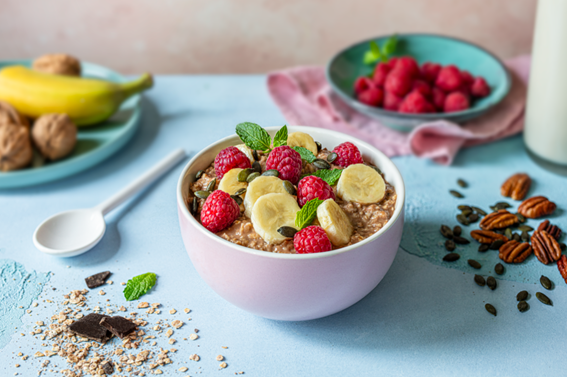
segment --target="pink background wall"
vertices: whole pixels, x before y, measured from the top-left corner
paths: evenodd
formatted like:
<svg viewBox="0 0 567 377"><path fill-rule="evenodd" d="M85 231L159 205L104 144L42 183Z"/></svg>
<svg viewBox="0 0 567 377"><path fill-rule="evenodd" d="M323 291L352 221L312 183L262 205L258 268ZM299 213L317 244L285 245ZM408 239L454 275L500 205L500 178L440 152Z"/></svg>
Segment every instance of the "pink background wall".
<svg viewBox="0 0 567 377"><path fill-rule="evenodd" d="M0 59L35 57L46 52L67 52L82 59L103 64L125 73L148 71L156 73L239 73L262 72L298 64L324 64L335 51L361 39L396 32L433 32L461 37L485 46L501 57L530 52L536 0L276 0L0 0Z"/></svg>

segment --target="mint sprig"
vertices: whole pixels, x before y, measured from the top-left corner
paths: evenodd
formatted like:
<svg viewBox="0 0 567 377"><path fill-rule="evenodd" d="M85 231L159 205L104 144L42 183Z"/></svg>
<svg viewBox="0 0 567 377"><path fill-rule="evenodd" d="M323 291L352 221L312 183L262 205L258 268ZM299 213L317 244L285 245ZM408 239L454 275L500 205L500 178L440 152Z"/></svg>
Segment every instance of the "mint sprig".
<svg viewBox="0 0 567 377"><path fill-rule="evenodd" d="M145 294L156 284L157 278L156 273L149 272L144 274L138 275L127 281L127 284L123 292L125 297L127 301L135 300Z"/></svg>
<svg viewBox="0 0 567 377"><path fill-rule="evenodd" d="M254 123L248 122L237 124L236 129L236 133L244 144L253 150L259 150L265 152L271 152L272 148L272 139L266 130ZM284 125L276 134L274 138L274 147L285 145L287 145L287 127Z"/></svg>
<svg viewBox="0 0 567 377"><path fill-rule="evenodd" d="M275 147L287 145L288 132L287 127L285 124L275 135L273 141L273 145L275 149Z"/></svg>
<svg viewBox="0 0 567 377"><path fill-rule="evenodd" d="M316 160L316 156L309 150L303 147L298 146L294 146L293 149L300 154L301 158L307 162L312 163Z"/></svg>
<svg viewBox="0 0 567 377"><path fill-rule="evenodd" d="M375 41L369 41L369 50L364 53L363 60L364 64L371 65L377 63L378 61L387 62L396 49L398 41L397 35L395 34L386 40L381 48Z"/></svg>
<svg viewBox="0 0 567 377"><path fill-rule="evenodd" d="M303 229L308 226L311 225L316 216L318 206L325 201L316 198L307 202L301 209L301 210L296 213L295 225L299 230Z"/></svg>
<svg viewBox="0 0 567 377"><path fill-rule="evenodd" d="M321 178L331 186L334 186L338 181L342 173L343 169L321 169L309 174L304 175L306 176L311 175Z"/></svg>

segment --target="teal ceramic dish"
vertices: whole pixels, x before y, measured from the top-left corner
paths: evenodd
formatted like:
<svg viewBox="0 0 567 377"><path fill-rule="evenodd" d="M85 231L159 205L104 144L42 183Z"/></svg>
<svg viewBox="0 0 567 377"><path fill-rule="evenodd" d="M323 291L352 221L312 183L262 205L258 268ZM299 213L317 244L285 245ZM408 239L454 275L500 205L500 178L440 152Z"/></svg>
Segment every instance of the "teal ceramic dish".
<svg viewBox="0 0 567 377"><path fill-rule="evenodd" d="M363 64L364 53L368 50L369 42L374 39L381 46L391 35L366 40L342 50L331 59L326 68L327 79L334 91L350 106L358 111L378 120L382 123L393 128L409 131L419 124L440 119L444 119L457 123L461 123L479 116L498 103L508 94L511 84L511 79L509 73L503 64L495 55L476 45L459 39L440 35L426 34L399 34L395 56L401 56L408 55L414 57L420 65L427 61L438 63L442 65L454 64L461 69L469 71L473 76L484 76L491 89L491 95L474 102L470 108L464 111L449 113L415 114L404 114L366 105L356 100L354 96L353 85L357 77L370 74L373 70L373 66Z"/></svg>
<svg viewBox="0 0 567 377"><path fill-rule="evenodd" d="M106 121L95 126L78 128L77 144L72 154L61 160L52 162L47 162L42 165L9 172L0 172L0 189L20 187L35 185L67 177L90 168L106 159L119 150L130 140L137 130L141 114L140 95L134 95L122 104L118 112ZM90 63L82 62L83 76L103 79L116 82L128 81L125 77L107 68ZM0 61L0 69L12 65L20 65L31 66L31 60L15 60L13 61Z"/></svg>

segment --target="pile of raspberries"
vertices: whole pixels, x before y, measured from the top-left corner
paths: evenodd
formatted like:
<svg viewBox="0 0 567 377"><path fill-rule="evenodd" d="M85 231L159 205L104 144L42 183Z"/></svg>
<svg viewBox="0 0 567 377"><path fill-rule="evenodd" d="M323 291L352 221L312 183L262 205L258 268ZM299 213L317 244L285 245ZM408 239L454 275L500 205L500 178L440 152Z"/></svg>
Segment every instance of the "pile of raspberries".
<svg viewBox="0 0 567 377"><path fill-rule="evenodd" d="M413 57L404 56L391 58L388 62L381 62L376 65L372 78L365 76L358 77L354 84L354 89L357 100L364 104L402 113L415 113L458 112L469 108L473 100L490 95L490 88L483 77L473 77L467 70L460 70L454 65L441 66L440 64L429 62L424 63L420 68Z"/></svg>

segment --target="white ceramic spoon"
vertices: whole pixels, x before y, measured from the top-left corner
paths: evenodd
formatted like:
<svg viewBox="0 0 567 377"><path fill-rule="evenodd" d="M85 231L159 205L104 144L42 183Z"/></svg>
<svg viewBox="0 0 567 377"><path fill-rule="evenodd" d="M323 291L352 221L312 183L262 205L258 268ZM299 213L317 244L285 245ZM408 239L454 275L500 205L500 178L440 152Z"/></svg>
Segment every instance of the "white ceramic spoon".
<svg viewBox="0 0 567 377"><path fill-rule="evenodd" d="M177 149L116 194L93 208L72 210L59 213L47 219L37 227L33 235L33 243L42 252L61 257L70 257L84 253L96 245L102 238L107 228L103 216L140 190L151 184L185 157L185 150Z"/></svg>

